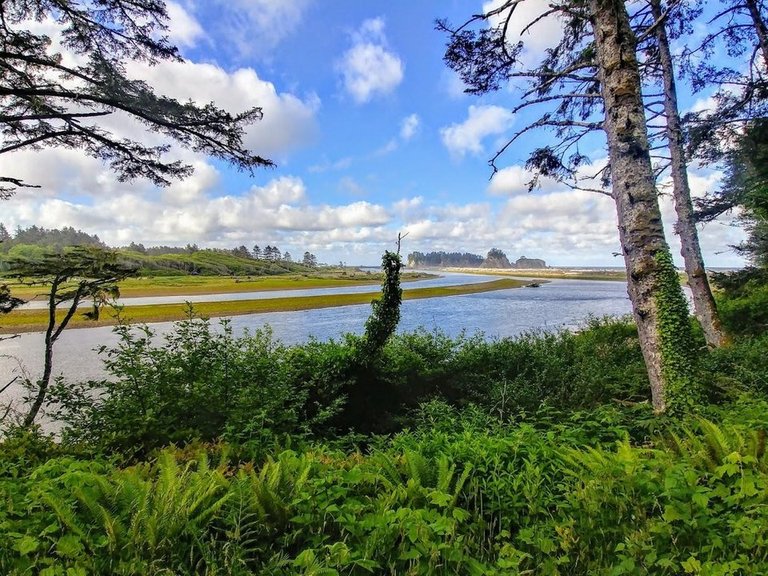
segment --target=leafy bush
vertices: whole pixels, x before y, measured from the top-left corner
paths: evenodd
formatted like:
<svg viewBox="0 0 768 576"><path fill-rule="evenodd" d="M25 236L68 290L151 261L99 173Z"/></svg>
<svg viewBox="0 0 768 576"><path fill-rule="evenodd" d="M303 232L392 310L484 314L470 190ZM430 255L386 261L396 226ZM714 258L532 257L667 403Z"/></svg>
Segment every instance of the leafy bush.
<svg viewBox="0 0 768 576"><path fill-rule="evenodd" d="M592 320L579 332L527 334L517 338L488 340L479 335L451 338L438 332L419 331L391 336L379 353L360 361L360 336L348 336L341 340L286 346L275 340L268 329L236 338L226 322L218 330L205 320L191 319L180 323L161 340L148 328L117 327L121 340L116 348L103 351L111 380L76 384L58 383L52 394L69 440L92 442L112 450L145 452L168 444L225 438L238 444L249 443L255 451L304 439L333 439L340 433L393 433L415 424L414 410L427 401L441 400L455 407L471 406L503 421L525 414L548 425L568 419L570 414L604 405L645 403L649 394L647 377L633 324L618 320ZM738 340L733 346L702 355L700 371L711 400L720 401L745 391L768 392L768 363L764 337Z"/></svg>
<svg viewBox="0 0 768 576"><path fill-rule="evenodd" d="M763 284L752 287L745 287L734 295L721 297L718 302L718 308L722 317L723 324L730 333L738 335L757 336L765 334L768 329L768 285Z"/></svg>
<svg viewBox="0 0 768 576"><path fill-rule="evenodd" d="M335 413L343 399L339 391L342 380L334 376L344 361L344 351L334 356L340 345L311 343L291 348L274 341L269 329L235 338L227 321L222 322L220 331L216 331L207 320L191 318L181 322L159 342L150 327L116 327L120 340L116 348L100 350L112 379L75 384L60 383L51 391L51 401L57 407L55 416L65 424L65 440L85 442L128 453L146 454L151 449L173 443L185 443L194 440L211 441L228 435L240 442L251 441L269 443L281 435L290 434L297 437L314 431Z"/></svg>

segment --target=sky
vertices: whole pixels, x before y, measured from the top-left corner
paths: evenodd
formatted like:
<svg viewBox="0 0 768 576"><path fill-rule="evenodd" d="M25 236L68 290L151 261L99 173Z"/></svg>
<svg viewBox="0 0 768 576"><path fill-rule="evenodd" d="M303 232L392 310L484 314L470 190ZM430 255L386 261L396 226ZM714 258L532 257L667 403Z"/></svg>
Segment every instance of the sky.
<svg viewBox="0 0 768 576"><path fill-rule="evenodd" d="M0 206L0 220L9 230L34 224L50 228L72 226L98 236L108 244L183 245L195 243L202 247L275 246L296 256L311 250L320 262L375 266L385 249L394 249L398 233L406 234L401 251L465 251L484 255L493 246L504 251L512 261L522 256L544 259L551 266L622 266L613 200L601 194L571 190L552 181L529 193L524 163L530 150L554 135L532 134L502 155L494 178L487 161L530 117L512 110L523 87L517 84L483 97L464 94L461 81L442 61L446 38L434 29L437 17L459 22L499 1L437 0L370 2L356 0L176 0L168 3L170 39L180 48L184 63L127 64L128 75L148 81L159 93L204 104L211 101L232 112L259 106L264 118L247 129L244 144L255 153L272 159L277 165L248 176L223 163L176 147L171 152L195 167L193 176L160 189L143 180L122 183L99 161L69 150L22 151L0 156L0 172L42 185L42 189L21 191ZM738 267L744 263L729 247L743 239L743 232L728 217L701 228L702 251L709 267ZM525 57L534 60L559 33L559 22L550 19L525 36ZM694 196L717 189L721 172L696 166L689 171ZM106 121L116 132L154 143L159 138L119 115ZM674 213L668 196L661 197L665 228L678 265L682 263L673 229ZM684 110L706 105L708 93L681 97ZM604 144L598 138L590 151L595 171L605 160ZM56 27L46 20L33 26L56 39ZM523 4L533 15L545 2L529 0Z"/></svg>

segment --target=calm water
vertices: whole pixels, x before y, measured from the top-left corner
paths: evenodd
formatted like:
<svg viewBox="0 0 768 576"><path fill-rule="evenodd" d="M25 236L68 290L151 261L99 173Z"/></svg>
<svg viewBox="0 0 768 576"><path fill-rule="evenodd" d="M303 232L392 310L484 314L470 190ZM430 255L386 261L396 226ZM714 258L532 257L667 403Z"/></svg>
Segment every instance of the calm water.
<svg viewBox="0 0 768 576"><path fill-rule="evenodd" d="M400 331L412 331L419 328L430 330L438 329L451 336L464 332L471 334L479 332L490 338L513 336L532 330L576 329L588 316L623 315L631 312L624 282L555 280L536 288L521 288L470 295L407 301L402 304ZM230 319L236 334L242 334L245 329L253 330L269 325L278 339L287 344L304 342L312 337L322 340L338 337L345 333L361 333L370 311L370 305L362 305L294 312L285 312L237 316ZM70 379L89 379L104 376L102 365L95 348L115 344L116 340L110 327L66 330L55 346L55 374L61 374ZM14 339L0 342L0 386L18 374L22 365L33 379L41 373L43 342L43 333L28 333ZM438 281L443 284L484 281L490 278L471 275L448 275ZM172 323L159 323L152 326L160 334L171 329ZM429 280L419 285L436 284L438 280ZM291 291L285 295L298 294L305 291Z"/></svg>
<svg viewBox="0 0 768 576"><path fill-rule="evenodd" d="M299 289L215 294L156 296L146 297L124 298L118 299L118 304L127 305L148 305L190 302L233 301L334 294L363 293L375 293L380 291L380 284L327 288ZM460 284L469 284L486 282L502 277L455 273L427 279L402 282L405 289L416 288L437 287ZM32 309L40 309L47 308L47 301L32 301L23 306ZM82 303L82 307L90 307L91 303L87 300ZM69 306L65 302L62 307Z"/></svg>

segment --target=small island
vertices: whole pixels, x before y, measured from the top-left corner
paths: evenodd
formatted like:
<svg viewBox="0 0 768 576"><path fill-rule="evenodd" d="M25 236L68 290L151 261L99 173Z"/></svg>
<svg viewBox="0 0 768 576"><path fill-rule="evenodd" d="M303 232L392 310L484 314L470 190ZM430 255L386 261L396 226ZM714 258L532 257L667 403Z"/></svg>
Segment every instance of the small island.
<svg viewBox="0 0 768 576"><path fill-rule="evenodd" d="M549 268L543 259L522 256L513 263L510 262L506 254L498 248L491 248L485 258L476 254L465 252L447 252L441 251L425 253L417 252L410 253L407 258L407 266L413 268L470 268L536 270Z"/></svg>

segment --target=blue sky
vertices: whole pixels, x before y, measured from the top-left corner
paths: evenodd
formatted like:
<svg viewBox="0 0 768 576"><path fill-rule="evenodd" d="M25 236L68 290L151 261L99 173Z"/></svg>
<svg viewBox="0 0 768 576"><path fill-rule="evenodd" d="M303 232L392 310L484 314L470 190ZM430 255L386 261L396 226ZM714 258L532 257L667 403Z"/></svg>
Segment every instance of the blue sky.
<svg viewBox="0 0 768 576"><path fill-rule="evenodd" d="M225 165L180 149L172 152L195 165L195 175L166 189L157 189L145 182L118 183L104 166L73 151L24 152L0 160L0 167L44 185L43 191L20 193L5 205L1 219L9 229L32 224L54 227L69 225L94 233L110 244L142 243L226 247L273 244L297 256L308 249L328 263L376 264L383 250L393 248L398 232L407 233L403 252L434 250L484 252L498 246L513 260L522 255L543 258L551 265L621 266L613 201L598 194L573 191L551 182L529 195L522 166L531 147L551 136L545 133L532 135L506 154L493 181L487 161L501 144L526 122L526 115L512 113L519 85L482 98L463 94L460 82L442 63L445 38L433 29L437 17L459 22L484 7L481 1L436 0L375 2L352 0L181 0L169 3L171 37L185 56L185 64L129 65L129 74L146 79L160 92L205 103L212 100L231 111L261 105L265 118L247 130L246 142L254 152L273 159L278 165L249 178ZM741 239L741 232L725 221L710 224L701 232L705 257L712 266L739 266L742 262L727 247ZM559 33L557 21L546 21L526 41L532 59ZM690 171L695 195L718 186L719 171L697 169ZM109 120L115 132L145 138L141 129L124 117ZM606 155L598 138L591 153L598 167ZM683 98L683 107L703 106L707 95ZM56 26L50 21L35 25L56 40ZM662 201L668 230L673 222L671 206ZM527 0L525 8L535 14L544 2Z"/></svg>

